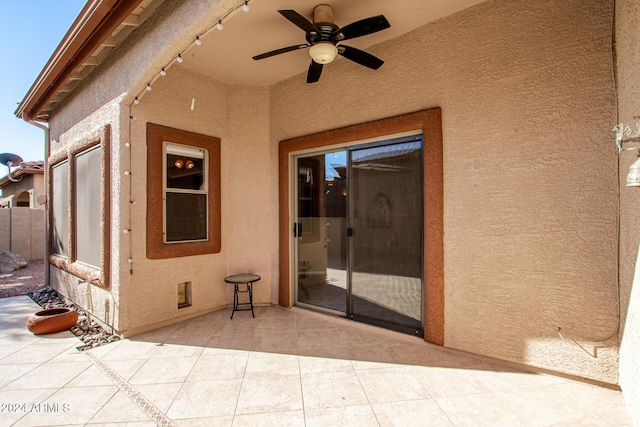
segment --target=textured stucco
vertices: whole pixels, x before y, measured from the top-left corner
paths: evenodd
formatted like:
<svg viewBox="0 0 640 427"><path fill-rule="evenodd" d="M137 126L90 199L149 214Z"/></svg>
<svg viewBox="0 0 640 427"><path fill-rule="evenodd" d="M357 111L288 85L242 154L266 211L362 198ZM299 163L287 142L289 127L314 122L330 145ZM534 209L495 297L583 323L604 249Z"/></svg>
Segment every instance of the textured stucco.
<svg viewBox="0 0 640 427"><path fill-rule="evenodd" d="M268 88L260 88L234 96L239 89L232 89L203 76L193 76L177 63L169 68L166 80L154 83L154 92L147 94L139 108L129 108L134 98L157 73L159 67L170 62L176 53L190 44L197 34L237 4L231 0L166 2L74 90L55 111L51 120L52 156L93 131L108 124L112 127L111 170L111 245L111 287L103 289L80 282L72 275L52 268L52 284L80 306L90 309L98 320L114 326L116 330L129 334L227 305L232 301L231 289L221 280L231 271L247 267L264 276L254 295L256 303L269 303L273 292L270 285L274 252L264 248L272 238L271 218L260 215L266 235L254 234L256 240L231 257L227 251L212 257L192 257L178 261L147 261L144 252L146 169L144 126L147 120L195 132L226 138L228 113L226 104L228 91L237 109L234 113L240 122L230 128L232 133L245 132L244 139L238 143L229 142L240 158L257 159L261 152L241 144L261 144L268 150ZM223 206L228 206L229 215L238 219L236 223L223 224L223 238L249 223L257 226L255 211L224 203L227 195L223 194ZM177 311L177 282L192 281L193 307ZM268 191L260 186L250 186L255 193L244 195L237 188L233 195L244 205L247 200L264 198ZM246 125L247 115L256 113L255 107L265 112L255 127ZM255 164L253 170L262 169L263 176L269 167ZM191 99L196 97L195 109L190 111ZM223 174L229 169L223 156ZM254 129L253 137L249 139L246 132ZM246 257L247 251L262 256ZM128 170L132 172L129 180L123 173ZM264 185L267 190L271 182L266 178ZM230 266L225 265L227 259L235 260ZM124 235L122 230L131 228L132 232ZM136 120L129 120L131 114L138 116ZM130 149L125 147L126 142L133 143ZM251 173L242 178L249 181Z"/></svg>
<svg viewBox="0 0 640 427"><path fill-rule="evenodd" d="M620 243L620 275L622 319L622 335L620 353L620 384L636 426L640 424L640 260L639 256L640 240L640 225L636 219L640 208L640 194L638 188L625 188L627 170L637 156L635 151L625 151L620 156L620 181L621 185L620 200L621 204L620 221L621 232ZM640 2L633 0L616 0L616 43L618 86L619 121L632 126L635 130L635 116L640 116L640 35L638 31L640 24ZM638 143L629 143L624 147L638 147Z"/></svg>
<svg viewBox="0 0 640 427"><path fill-rule="evenodd" d="M121 147L112 141L121 141L120 117L121 113L120 97L103 99L103 105L85 117L86 111L84 104L89 95L81 93L76 100L62 107L59 114L62 124L71 118L76 121L74 126L65 131L57 126L55 121L51 121L51 136L50 159L60 159L66 156L69 150L77 149L89 136L99 134L106 126L110 124L111 140L111 169L110 204L112 213L120 210L121 204L119 175L123 173L118 160ZM63 295L91 313L94 320L117 328L119 323L119 281L122 259L119 251L121 235L121 220L118 215L112 215L109 232L111 237L110 269L109 276L113 279L107 288L95 286L51 265L51 285Z"/></svg>
<svg viewBox="0 0 640 427"><path fill-rule="evenodd" d="M189 0L187 1L166 1L139 27L121 44L90 74L89 78L84 79L72 93L65 98L52 117L52 139L56 140L59 135L74 126L81 120L90 116L108 102L123 95L127 97L122 104L129 105L138 94L143 90L147 83L157 76L160 68L175 59L176 52L181 51L191 44L195 37L236 4L235 0Z"/></svg>
<svg viewBox="0 0 640 427"><path fill-rule="evenodd" d="M84 287L62 271L53 275L66 294L87 304L119 330L129 334L228 305L232 298L231 289L223 284L224 275L250 269L262 276L254 296L257 303L276 303L278 278L278 167L277 152L280 140L433 107L442 107L444 144L445 256L445 346L611 383L618 381L617 315L617 239L616 154L611 148L611 128L616 120L611 48L613 1L589 0L492 0L369 49L387 62L379 71L372 71L340 58L327 67L319 83L308 86L300 75L271 87L229 86L175 64L130 111L128 105L164 63L185 46L229 1L201 1L167 2L73 93L68 96L51 120L55 150L106 124L112 124L112 286L109 291L93 288L89 302ZM167 261L145 259L146 173L145 125L147 121L222 138L222 252ZM194 306L177 310L176 285L191 280ZM132 232L124 236L120 230L130 227ZM557 335L559 326L568 341Z"/></svg>
<svg viewBox="0 0 640 427"><path fill-rule="evenodd" d="M271 133L274 141L440 105L443 116L445 192L445 346L614 383L617 379L617 341L608 339L617 328L616 275L616 212L615 153L611 149L610 128L615 119L611 47L612 1L518 1L489 1L372 48L371 52L387 62L375 72L340 59L326 68L319 83L307 86L300 75L273 87ZM591 357L576 345L563 341L558 334L558 326L566 337L577 341L598 357Z"/></svg>
<svg viewBox="0 0 640 427"><path fill-rule="evenodd" d="M227 202L223 203L227 224L228 269L230 274L251 271L261 275L262 279L254 287L254 298L261 302L277 302L277 227L277 192L270 192L271 181L277 181L277 176L271 162L271 147L269 143L269 89L265 87L243 86L229 86L227 102L229 111L227 122L227 143L223 147L223 161L227 166L223 180L226 184L223 189Z"/></svg>
<svg viewBox="0 0 640 427"><path fill-rule="evenodd" d="M225 155L227 104L224 86L202 76L188 72L185 68L174 67L168 75L154 85L154 90L147 95L140 104L132 107L132 113L136 118L131 127L131 166L132 176L131 181L132 197L137 203L131 207L133 274L123 295L125 300L139 302L135 304L125 303L122 311L125 318L121 330L132 330L148 325L222 306L227 303L224 281L226 270L226 235L222 234L222 251L217 254L186 257L162 260L147 260L145 252L146 195L147 190L146 173L146 122L148 121L183 130L216 137L222 140L221 150L223 174L225 169ZM192 282L192 306L181 310L177 309L177 283ZM226 205L226 196L222 193L222 206ZM189 109L194 98L194 110ZM221 223L225 229L225 215ZM160 165L149 165L149 167L163 167Z"/></svg>
<svg viewBox="0 0 640 427"><path fill-rule="evenodd" d="M273 271L273 239L270 229L277 211L271 209L272 197L269 191L272 174L268 160L270 147L269 143L268 88L258 87L229 86L190 71L184 67L175 66L169 74L154 85L153 91L146 95L141 103L132 107L132 113L136 118L132 125L132 195L136 203L131 209L133 245L134 272L124 300L137 302L123 304L121 329L134 331L175 318L190 316L226 306L232 301L232 287L224 283L224 277L234 273L250 271L261 275L263 279L254 286L254 304L267 304L272 302L271 284ZM216 137L221 139L222 219L221 253L161 260L147 260L144 252L146 211L145 198L148 184L144 175L146 168L145 125L147 121ZM178 310L176 300L176 288L178 283L187 281L192 283L192 307Z"/></svg>

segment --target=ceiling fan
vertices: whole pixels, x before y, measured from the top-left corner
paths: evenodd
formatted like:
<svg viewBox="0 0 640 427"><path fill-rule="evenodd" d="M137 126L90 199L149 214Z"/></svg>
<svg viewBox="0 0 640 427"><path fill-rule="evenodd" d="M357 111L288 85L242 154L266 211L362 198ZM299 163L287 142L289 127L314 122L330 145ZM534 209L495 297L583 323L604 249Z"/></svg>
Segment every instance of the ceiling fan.
<svg viewBox="0 0 640 427"><path fill-rule="evenodd" d="M363 66L376 70L385 62L380 59L359 49L338 43L377 32L389 28L390 24L383 15L375 16L357 21L340 28L334 22L333 9L328 5L322 4L314 7L313 23L294 10L277 10L281 15L300 28L305 31L307 43L289 46L254 56L253 60L260 60L284 53L310 47L309 53L312 59L307 74L307 83L313 83L319 81L324 65L333 61L338 54Z"/></svg>

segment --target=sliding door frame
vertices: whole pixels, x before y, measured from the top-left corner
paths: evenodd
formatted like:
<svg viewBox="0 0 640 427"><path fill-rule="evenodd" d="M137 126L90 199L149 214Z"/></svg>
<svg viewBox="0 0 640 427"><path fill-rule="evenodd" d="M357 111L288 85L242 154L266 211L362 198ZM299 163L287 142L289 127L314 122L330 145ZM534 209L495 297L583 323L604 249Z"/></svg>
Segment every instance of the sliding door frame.
<svg viewBox="0 0 640 427"><path fill-rule="evenodd" d="M377 138L387 138L415 131L421 131L423 135L423 198L424 202L423 231L423 252L424 338L427 342L444 346L444 280L443 219L444 215L443 194L443 153L441 112L440 107L421 111L281 141L279 148L279 279L279 304L284 307L290 307L293 303L294 291L292 287L295 282L292 276L293 224L296 220L292 217L290 185L292 173L296 168L292 161L293 153L309 150L346 146L358 141L373 140Z"/></svg>

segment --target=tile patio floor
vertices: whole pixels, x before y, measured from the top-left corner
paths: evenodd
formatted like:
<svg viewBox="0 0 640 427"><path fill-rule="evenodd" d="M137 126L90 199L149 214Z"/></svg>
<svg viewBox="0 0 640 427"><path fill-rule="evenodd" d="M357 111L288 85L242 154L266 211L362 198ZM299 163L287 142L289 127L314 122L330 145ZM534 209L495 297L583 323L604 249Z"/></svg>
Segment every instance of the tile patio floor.
<svg viewBox="0 0 640 427"><path fill-rule="evenodd" d="M253 320L249 312L237 313L231 321L229 308L82 353L75 349L81 342L68 332L40 337L30 334L24 325L27 316L39 308L27 296L0 299L0 426L100 425L125 426L177 425L182 426L534 426L632 426L632 421L620 392L554 376L524 372L459 353L435 348L414 338L297 309L288 310L277 307L259 307Z"/></svg>

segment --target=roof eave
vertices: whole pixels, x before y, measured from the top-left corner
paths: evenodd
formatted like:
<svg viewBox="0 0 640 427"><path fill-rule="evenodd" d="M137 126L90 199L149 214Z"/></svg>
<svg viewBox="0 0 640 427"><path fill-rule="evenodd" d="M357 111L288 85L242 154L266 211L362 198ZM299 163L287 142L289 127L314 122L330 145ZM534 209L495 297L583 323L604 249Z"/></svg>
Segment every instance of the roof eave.
<svg viewBox="0 0 640 427"><path fill-rule="evenodd" d="M15 115L28 121L36 120L48 122L48 118L43 119L37 116L51 99L77 68L81 66L98 46L105 41L116 28L132 13L143 0L89 0L85 5L75 20L16 110Z"/></svg>

